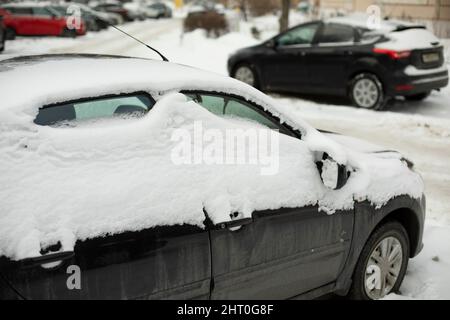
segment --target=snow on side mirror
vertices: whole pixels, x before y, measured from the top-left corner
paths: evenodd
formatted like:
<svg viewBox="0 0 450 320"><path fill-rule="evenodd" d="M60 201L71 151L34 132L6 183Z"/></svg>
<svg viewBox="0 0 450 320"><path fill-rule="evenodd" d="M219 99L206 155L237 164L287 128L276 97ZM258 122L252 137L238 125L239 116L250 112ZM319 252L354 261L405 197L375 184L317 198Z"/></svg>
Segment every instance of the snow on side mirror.
<svg viewBox="0 0 450 320"><path fill-rule="evenodd" d="M330 189L335 190L341 189L346 183L348 179L348 174L346 166L339 164L325 153L322 160L316 163L322 180L325 186Z"/></svg>

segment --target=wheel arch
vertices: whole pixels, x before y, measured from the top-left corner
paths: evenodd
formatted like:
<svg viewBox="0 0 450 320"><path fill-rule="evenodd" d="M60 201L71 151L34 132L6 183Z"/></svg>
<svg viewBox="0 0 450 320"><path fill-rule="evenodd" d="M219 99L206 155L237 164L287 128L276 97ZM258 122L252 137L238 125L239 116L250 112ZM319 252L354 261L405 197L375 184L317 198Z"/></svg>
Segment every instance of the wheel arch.
<svg viewBox="0 0 450 320"><path fill-rule="evenodd" d="M416 213L412 209L405 207L399 208L387 214L376 226L374 230L378 228L382 225L388 222L395 221L399 222L405 229L408 235L409 240L410 244L410 258L412 258L417 250L419 245L420 233L420 226L419 219Z"/></svg>
<svg viewBox="0 0 450 320"><path fill-rule="evenodd" d="M364 247L370 237L377 228L387 222L394 220L402 224L406 230L410 243L410 257L416 256L422 248L423 222L425 215L425 196L419 199L415 199L406 195L393 198L381 208L376 208L367 201L360 202L355 204L355 220L351 248L346 262L336 282L336 294L346 296L350 288L355 268Z"/></svg>
<svg viewBox="0 0 450 320"><path fill-rule="evenodd" d="M349 92L350 84L353 79L358 75L364 73L369 73L375 75L379 80L382 85L384 91L386 92L386 80L382 73L386 74L385 68L375 59L369 57L365 57L358 60L353 63L349 70L347 78L347 93Z"/></svg>

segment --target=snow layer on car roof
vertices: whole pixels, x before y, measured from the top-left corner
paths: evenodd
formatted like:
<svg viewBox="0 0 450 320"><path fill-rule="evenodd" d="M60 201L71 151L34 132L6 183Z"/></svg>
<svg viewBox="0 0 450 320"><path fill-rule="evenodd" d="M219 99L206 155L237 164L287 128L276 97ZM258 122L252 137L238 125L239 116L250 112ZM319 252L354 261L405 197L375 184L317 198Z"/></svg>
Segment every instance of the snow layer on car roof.
<svg viewBox="0 0 450 320"><path fill-rule="evenodd" d="M88 97L144 91L149 92L156 98L160 95L171 91L192 90L203 90L230 93L241 96L247 100L255 102L271 113L301 132L305 141L309 141L311 149L324 151L333 156L335 160L341 163L346 163L346 156L334 142L320 134L312 127L292 112L290 107L276 103L269 97L254 88L232 78L194 68L187 66L152 60L126 57L91 55L45 55L16 58L0 62L0 84L2 99L0 111L4 126L14 126L19 122L26 126L33 127L33 121L38 113L38 109L45 105Z"/></svg>
<svg viewBox="0 0 450 320"><path fill-rule="evenodd" d="M351 25L357 27L366 29L370 29L368 26L368 22L374 21L368 15L359 13L350 14L345 16L337 17L330 18L326 19L326 22L333 22ZM385 20L381 19L380 24L377 29L377 31L384 32L388 32L396 30L398 27L403 26L407 27L410 26L418 26L415 24L408 22L396 20Z"/></svg>

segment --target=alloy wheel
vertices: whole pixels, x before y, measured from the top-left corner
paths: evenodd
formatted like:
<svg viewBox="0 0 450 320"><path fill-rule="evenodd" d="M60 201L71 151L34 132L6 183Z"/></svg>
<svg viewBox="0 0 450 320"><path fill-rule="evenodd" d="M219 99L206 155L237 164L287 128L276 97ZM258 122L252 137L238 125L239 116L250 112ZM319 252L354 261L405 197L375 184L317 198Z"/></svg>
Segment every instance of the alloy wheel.
<svg viewBox="0 0 450 320"><path fill-rule="evenodd" d="M253 86L255 86L255 77L254 73L249 67L245 66L241 66L236 70L234 78L247 84Z"/></svg>
<svg viewBox="0 0 450 320"><path fill-rule="evenodd" d="M403 261L403 249L400 241L393 236L382 239L371 253L367 262L364 280L364 286L367 296L372 299L379 299L384 297L390 293L396 284L399 277Z"/></svg>
<svg viewBox="0 0 450 320"><path fill-rule="evenodd" d="M353 98L357 105L364 108L373 108L377 103L379 99L380 94L377 86L375 82L371 79L363 78L358 80L355 84L353 88Z"/></svg>

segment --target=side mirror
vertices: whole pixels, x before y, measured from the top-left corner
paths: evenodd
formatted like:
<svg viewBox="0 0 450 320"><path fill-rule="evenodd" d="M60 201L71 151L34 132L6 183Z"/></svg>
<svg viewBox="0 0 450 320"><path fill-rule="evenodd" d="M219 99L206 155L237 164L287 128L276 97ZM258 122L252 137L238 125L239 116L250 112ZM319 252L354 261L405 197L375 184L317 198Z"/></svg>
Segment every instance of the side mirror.
<svg viewBox="0 0 450 320"><path fill-rule="evenodd" d="M349 175L346 166L339 164L333 159L326 154L325 153L322 160L316 163L322 180L325 186L330 189L334 190L338 190L342 188L347 183Z"/></svg>

